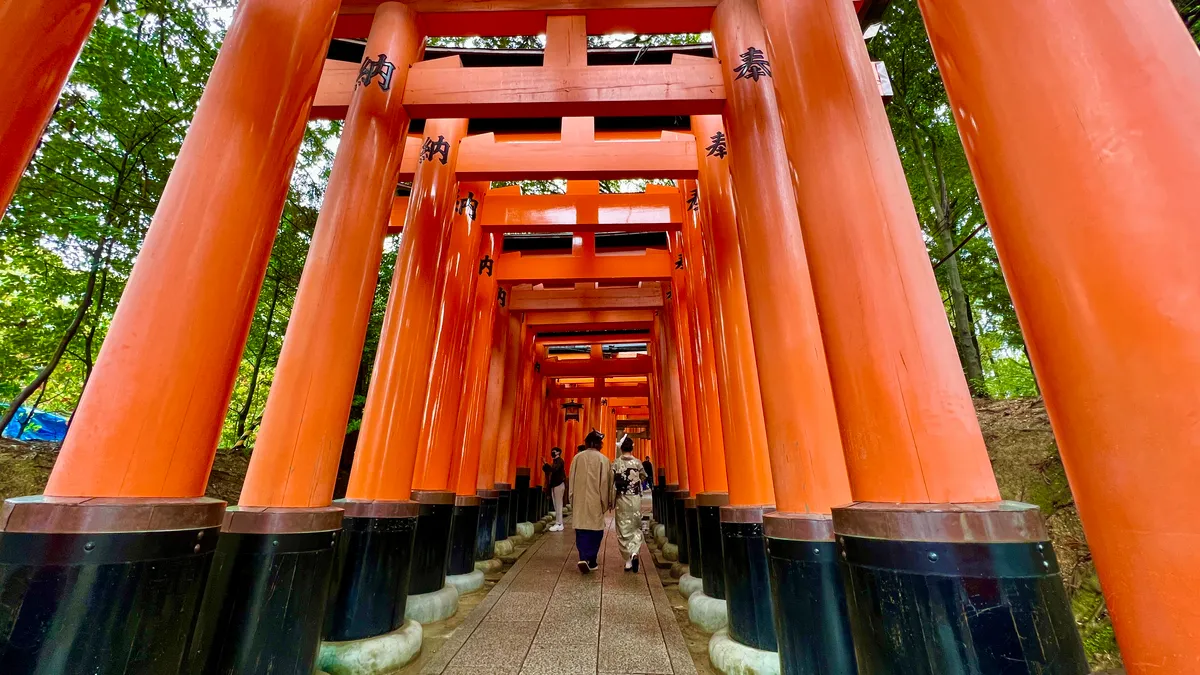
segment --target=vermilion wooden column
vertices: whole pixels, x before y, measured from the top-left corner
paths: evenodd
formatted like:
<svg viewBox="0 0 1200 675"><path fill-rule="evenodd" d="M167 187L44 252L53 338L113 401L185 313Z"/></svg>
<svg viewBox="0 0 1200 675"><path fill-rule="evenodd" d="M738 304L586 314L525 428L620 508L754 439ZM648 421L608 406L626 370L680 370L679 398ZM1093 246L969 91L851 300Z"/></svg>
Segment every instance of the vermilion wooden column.
<svg viewBox="0 0 1200 675"><path fill-rule="evenodd" d="M813 292L767 56L765 34L754 0L723 0L714 13L713 35L728 98L725 113L728 159L735 195L743 266L772 467L781 467L774 490L782 510L828 514L832 506L849 502L850 493ZM722 513L731 637L759 649L776 650L776 638L770 604L758 601L768 591L766 549L758 534L761 515L728 508Z"/></svg>
<svg viewBox="0 0 1200 675"><path fill-rule="evenodd" d="M666 336L671 356L670 365L673 371L672 378L678 382L683 411L684 434L687 439L684 452L677 457L680 471L680 491L686 486L690 496L703 491L703 475L701 462L705 449L706 433L701 430L699 391L689 350L690 334L686 319L687 306L689 302L688 290L682 275L678 275L678 282L673 282L671 297L666 302L667 313L665 320L668 331Z"/></svg>
<svg viewBox="0 0 1200 675"><path fill-rule="evenodd" d="M700 167L697 223L702 231L688 234L702 251L706 266L711 273L707 275L716 363L721 389L721 407L727 455L736 454L736 470L728 472L730 500L733 504L760 505L777 503L772 483L772 457L768 451L766 434L738 234L738 226L726 153L707 149L716 135L725 136L720 116L695 116L690 119L696 136ZM780 477L789 476L789 468L781 465L777 472ZM778 498L787 504L792 495L783 495ZM779 460L785 460L784 453L777 453Z"/></svg>
<svg viewBox="0 0 1200 675"><path fill-rule="evenodd" d="M46 489L46 497L7 502L2 543L16 548L2 553L10 572L0 586L14 604L0 639L0 663L29 672L61 672L64 662L83 672L178 671L193 627L224 513L223 502L202 497L303 131L339 4L336 0L245 0L231 26L148 233ZM2 85L3 172L0 183L5 203L11 189L10 166L24 164L56 93L95 13L96 3L28 3L6 2L0 16L6 49L37 40L54 58L31 58L40 48L26 47L26 58L6 61ZM53 593L41 593L28 579L59 574L65 564L78 573L59 580ZM32 21L62 21L54 35L36 31ZM136 652L127 636L137 631ZM13 65L27 73L9 77ZM288 53L286 65L272 56ZM6 112L20 105L16 118Z"/></svg>
<svg viewBox="0 0 1200 675"><path fill-rule="evenodd" d="M21 0L4 0L0 5L0 45L6 46L0 63L0 143L0 214L3 218L18 183L34 153L54 110L62 89L105 0L53 0L42 2L29 2Z"/></svg>
<svg viewBox="0 0 1200 675"><path fill-rule="evenodd" d="M496 489L512 489L511 467L512 463L512 433L516 400L516 393L520 377L518 370L521 345L524 336L522 315L510 312L507 326L506 349L504 357L504 391L501 403L497 432L495 459L495 484L508 486Z"/></svg>
<svg viewBox="0 0 1200 675"><path fill-rule="evenodd" d="M683 268L680 272L688 293L687 321L691 340L690 350L700 401L698 412L704 419L703 427L707 432L702 457L702 470L705 491L726 492L728 488L726 472L726 451L723 430L723 411L717 375L711 310L707 281L707 270L700 241L699 213L689 205L689 195L698 189L695 181L680 181L681 201L685 206L682 231L673 240L679 244L679 254L682 258ZM740 454L737 460L740 465Z"/></svg>
<svg viewBox="0 0 1200 675"><path fill-rule="evenodd" d="M365 52L371 60L383 53L394 69L390 82L380 76L356 86L289 322L288 329L239 501L241 507L322 507L330 504L378 277L384 239L396 188L396 177L409 120L400 102L410 65L418 60L423 44L414 13L401 3L384 3L376 15Z"/></svg>
<svg viewBox="0 0 1200 675"><path fill-rule="evenodd" d="M427 380L436 338L441 251L447 246L457 193L454 169L458 154L458 144L466 133L466 120L432 120L427 123L426 139L434 144L441 137L449 146L447 163L442 163L440 154L422 161L415 177L385 321L381 332L380 347L364 412L363 423L347 493L349 500L405 501L410 497L426 393L424 384Z"/></svg>
<svg viewBox="0 0 1200 675"><path fill-rule="evenodd" d="M474 544L474 560L491 560L494 556L496 518L499 508L499 494L494 485L495 448L493 431L490 441L487 437L487 428L493 418L498 420L499 402L502 396L504 338L507 316L500 311L495 270L489 272L482 266L482 262L497 257L502 246L502 234L485 234L481 251L481 268L475 291L470 355L466 370L466 380L461 418L456 433L463 447L462 459L455 483L457 496L476 496L480 499L478 520ZM494 405L497 409L494 414L490 408Z"/></svg>
<svg viewBox="0 0 1200 675"><path fill-rule="evenodd" d="M464 371L468 354L470 331L469 317L474 305L475 286L480 272L480 244L483 236L481 226L476 217L486 197L488 182L464 183L459 186L450 238L441 262L444 276L436 345L434 353L414 475L422 490L453 491L454 487L450 480L455 462L463 453L455 431L463 399Z"/></svg>
<svg viewBox="0 0 1200 675"><path fill-rule="evenodd" d="M1139 675L1195 672L1200 665L1200 610L1192 600L1200 589L1195 569L1200 560L1200 502L1195 489L1200 443L1196 422L1200 417L1200 273L1194 192L1200 181L1200 56L1168 0L1111 0L994 4L924 0L920 4L1045 401L1129 673Z"/></svg>
<svg viewBox="0 0 1200 675"><path fill-rule="evenodd" d="M491 233L484 235L476 272L478 277L474 291L471 327L469 358L464 369L464 390L455 434L462 449L454 483L458 496L477 495L479 473L483 455L482 439L486 405L491 393L489 389L489 373L494 343L494 331L497 313L497 285L493 270L482 264L487 261L494 261L502 245L502 234Z"/></svg>
<svg viewBox="0 0 1200 675"><path fill-rule="evenodd" d="M376 13L365 54L392 67L391 76L377 75L355 89L322 209L316 225L260 431L238 505L230 508L222 532L217 561L210 574L198 636L212 639L207 668L225 670L265 653L304 672L312 669L322 631L336 539L342 528L342 509L330 507L361 355L370 317L408 118L400 104L405 80L423 45L414 13L400 3L384 3ZM277 544L272 555L257 554L261 539L269 534ZM255 630L227 630L228 626L255 625ZM289 640L277 640L279 634L295 636ZM280 611L285 606L306 611Z"/></svg>

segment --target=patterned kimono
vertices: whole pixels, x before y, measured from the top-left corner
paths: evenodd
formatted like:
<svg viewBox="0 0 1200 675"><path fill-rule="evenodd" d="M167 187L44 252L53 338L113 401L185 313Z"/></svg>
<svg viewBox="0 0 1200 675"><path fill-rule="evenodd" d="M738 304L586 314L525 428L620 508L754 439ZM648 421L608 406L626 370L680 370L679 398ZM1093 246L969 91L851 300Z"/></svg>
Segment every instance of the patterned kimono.
<svg viewBox="0 0 1200 675"><path fill-rule="evenodd" d="M612 462L616 498L615 509L616 529L620 548L626 562L630 561L639 551L643 543L641 506L643 485L646 475L642 462L630 454L623 454Z"/></svg>

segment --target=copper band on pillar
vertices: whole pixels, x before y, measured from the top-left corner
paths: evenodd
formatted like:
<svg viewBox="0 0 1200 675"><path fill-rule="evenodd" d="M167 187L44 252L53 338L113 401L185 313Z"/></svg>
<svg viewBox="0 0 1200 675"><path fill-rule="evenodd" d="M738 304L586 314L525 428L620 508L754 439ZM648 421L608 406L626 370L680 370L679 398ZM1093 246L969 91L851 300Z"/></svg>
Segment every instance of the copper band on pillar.
<svg viewBox="0 0 1200 675"><path fill-rule="evenodd" d="M349 500L335 500L334 505L340 507L344 510L344 517L349 518L416 518L419 514L419 504L414 500L396 501L371 501Z"/></svg>
<svg viewBox="0 0 1200 675"><path fill-rule="evenodd" d="M516 476L520 477L523 476L530 476L530 468L526 467L517 467L516 472Z"/></svg>
<svg viewBox="0 0 1200 675"><path fill-rule="evenodd" d="M496 489L477 489L476 496L480 499L498 499L500 488Z"/></svg>
<svg viewBox="0 0 1200 675"><path fill-rule="evenodd" d="M453 491L433 490L412 490L412 499L419 504L428 505L434 505L455 504L456 495Z"/></svg>
<svg viewBox="0 0 1200 675"><path fill-rule="evenodd" d="M722 523L762 524L764 521L764 515L774 511L774 506L731 506L727 505L720 508L720 522Z"/></svg>
<svg viewBox="0 0 1200 675"><path fill-rule="evenodd" d="M37 496L6 499L0 514L0 531L31 533L106 533L199 529L221 526L225 516L225 501L211 498L69 498Z"/></svg>
<svg viewBox="0 0 1200 675"><path fill-rule="evenodd" d="M729 504L729 496L727 492L705 492L697 495L696 500L698 507L721 507Z"/></svg>
<svg viewBox="0 0 1200 675"><path fill-rule="evenodd" d="M247 534L279 534L341 530L343 517L343 509L335 507L295 508L241 507L235 506L226 510L221 532Z"/></svg>
<svg viewBox="0 0 1200 675"><path fill-rule="evenodd" d="M1039 509L1035 506L1017 502L1003 501L998 502L967 504L907 504L859 503L833 509L834 529L838 535L889 540L957 543L1040 542L1049 540L1049 536Z"/></svg>
<svg viewBox="0 0 1200 675"><path fill-rule="evenodd" d="M688 497L683 500L684 506L685 509L692 508L696 508L698 504L697 498Z"/></svg>
<svg viewBox="0 0 1200 675"><path fill-rule="evenodd" d="M496 492L504 491L508 491L512 489L512 486L508 483L497 482L494 485Z"/></svg>
<svg viewBox="0 0 1200 675"><path fill-rule="evenodd" d="M800 541L834 541L835 537L833 520L831 516L823 514L807 513L788 513L775 511L763 514L764 533L768 538L785 539Z"/></svg>
<svg viewBox="0 0 1200 675"><path fill-rule="evenodd" d="M479 496L465 495L456 495L453 502L456 507L468 507L472 506L477 507L480 505L481 498Z"/></svg>

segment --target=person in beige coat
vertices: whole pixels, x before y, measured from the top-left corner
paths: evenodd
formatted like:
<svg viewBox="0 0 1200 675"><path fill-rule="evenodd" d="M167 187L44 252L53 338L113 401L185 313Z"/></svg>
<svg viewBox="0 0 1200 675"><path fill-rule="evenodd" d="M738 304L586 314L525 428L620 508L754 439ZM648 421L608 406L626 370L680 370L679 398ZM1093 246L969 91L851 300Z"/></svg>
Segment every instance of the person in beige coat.
<svg viewBox="0 0 1200 675"><path fill-rule="evenodd" d="M604 436L593 428L585 439L585 447L574 458L570 469L569 488L570 500L573 509L572 518L576 536L576 544L579 556L578 568L584 575L599 568L597 559L605 528L605 515L612 507L614 500L614 487L610 461L600 451Z"/></svg>

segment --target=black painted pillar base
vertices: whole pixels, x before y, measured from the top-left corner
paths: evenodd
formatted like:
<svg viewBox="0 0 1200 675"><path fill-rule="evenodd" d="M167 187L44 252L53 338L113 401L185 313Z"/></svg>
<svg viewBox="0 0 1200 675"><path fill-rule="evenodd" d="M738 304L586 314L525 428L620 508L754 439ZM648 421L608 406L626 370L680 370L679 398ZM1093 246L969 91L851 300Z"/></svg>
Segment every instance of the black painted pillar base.
<svg viewBox="0 0 1200 675"><path fill-rule="evenodd" d="M720 510L722 541L730 637L741 644L765 651L777 651L777 646L766 544L763 526L763 512L770 512L774 507L750 506L722 506Z"/></svg>
<svg viewBox="0 0 1200 675"><path fill-rule="evenodd" d="M665 502L666 479L664 470L659 469L657 479L652 492L652 503L654 519L656 523L665 525L665 515L663 506Z"/></svg>
<svg viewBox="0 0 1200 675"><path fill-rule="evenodd" d="M479 516L476 537L476 543L475 560L491 560L494 556L495 533L497 522L497 517L499 506L499 491L482 489L477 491L480 501Z"/></svg>
<svg viewBox="0 0 1200 675"><path fill-rule="evenodd" d="M684 499L684 518L687 541L687 558L686 562L689 566L689 573L693 578L703 579L703 559L701 554L697 500L693 498ZM681 562L685 561L681 557Z"/></svg>
<svg viewBox="0 0 1200 675"><path fill-rule="evenodd" d="M673 543L678 541L675 518L676 513L675 506L676 496L679 490L677 484L668 484L664 492L664 524L668 541Z"/></svg>
<svg viewBox="0 0 1200 675"><path fill-rule="evenodd" d="M522 522L528 522L529 501L531 496L530 483L530 472L529 468L519 466L516 470L516 484L514 490L516 497L515 519L512 528L514 535L516 524Z"/></svg>
<svg viewBox="0 0 1200 675"><path fill-rule="evenodd" d="M195 675L236 673L240 675L268 675L280 672L310 673L314 670L323 630L330 580L344 515L341 508L243 508L234 506L227 510L188 656L188 663L182 672Z"/></svg>
<svg viewBox="0 0 1200 675"><path fill-rule="evenodd" d="M509 530L512 519L512 504L515 498L510 485L506 483L496 483L495 487L497 494L497 505L496 522L493 539L494 542L506 539L511 535Z"/></svg>
<svg viewBox="0 0 1200 675"><path fill-rule="evenodd" d="M856 675L857 669L843 582L843 564L834 541L833 522L829 515L773 512L763 516L770 570L771 594L782 675Z"/></svg>
<svg viewBox="0 0 1200 675"><path fill-rule="evenodd" d="M366 501L336 500L333 505L343 509L342 534L335 561L325 622L325 640L338 642L371 638L394 631L403 624L406 606L416 530L420 507L415 501Z"/></svg>
<svg viewBox="0 0 1200 675"><path fill-rule="evenodd" d="M455 499L456 495L451 491L413 490L412 497L420 506L415 538L412 567L408 590L408 595L417 595L437 591L444 587L448 568Z"/></svg>
<svg viewBox="0 0 1200 675"><path fill-rule="evenodd" d="M717 599L726 599L723 545L721 530L720 508L729 504L728 492L705 492L697 495L697 513L699 540L703 572L703 591L706 596Z"/></svg>
<svg viewBox="0 0 1200 675"><path fill-rule="evenodd" d="M976 675L1085 675L1089 670L1070 604L1040 512L1035 506L1010 502L979 504L855 504L834 510L833 516L839 552L846 562L846 593L859 670L864 675L941 675L949 672Z"/></svg>
<svg viewBox="0 0 1200 675"><path fill-rule="evenodd" d="M54 499L37 496L6 499L0 519L0 605L3 609L0 624L0 672L10 675L54 673L60 675L181 672L225 513L225 503L215 499Z"/></svg>
<svg viewBox="0 0 1200 675"><path fill-rule="evenodd" d="M526 514L524 521L532 523L536 522L540 519L541 515L543 489L539 486L531 486L528 491L528 498Z"/></svg>
<svg viewBox="0 0 1200 675"><path fill-rule="evenodd" d="M689 560L689 540L687 535L685 502L689 499L689 492L685 490L680 490L676 495L674 502L674 519L677 538L674 543L677 545L677 559L680 564L688 564Z"/></svg>
<svg viewBox="0 0 1200 675"><path fill-rule="evenodd" d="M450 547L447 571L448 575L459 575L473 572L476 558L476 547L480 516L480 497L473 495L467 496L459 495L455 497L450 538Z"/></svg>

